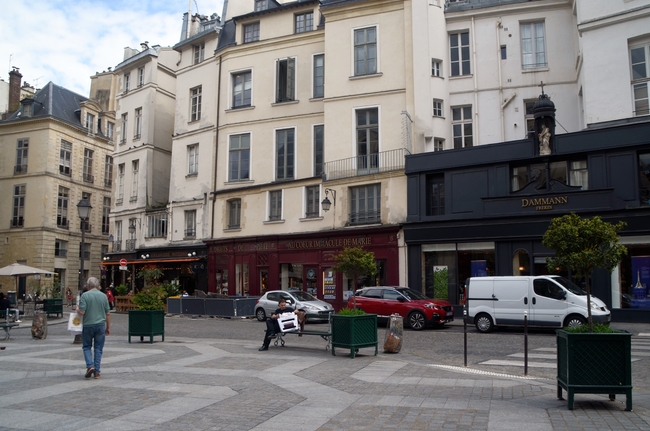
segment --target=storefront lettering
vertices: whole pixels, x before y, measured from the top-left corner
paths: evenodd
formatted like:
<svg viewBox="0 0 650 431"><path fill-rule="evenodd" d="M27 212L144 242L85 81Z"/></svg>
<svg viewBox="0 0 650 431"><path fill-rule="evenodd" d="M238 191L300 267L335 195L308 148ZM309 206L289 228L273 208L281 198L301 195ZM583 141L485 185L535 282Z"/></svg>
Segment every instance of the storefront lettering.
<svg viewBox="0 0 650 431"><path fill-rule="evenodd" d="M256 250L266 250L275 249L276 244L272 242L265 242L263 243L258 243L254 244L253 248Z"/></svg>
<svg viewBox="0 0 650 431"><path fill-rule="evenodd" d="M344 247L367 246L371 245L372 241L370 237L364 238L356 238L321 240L290 241L285 244L287 249L302 249L323 248Z"/></svg>
<svg viewBox="0 0 650 431"><path fill-rule="evenodd" d="M560 197L541 198L527 199L522 199L522 208L532 207L534 206L536 211L552 210L554 205L568 204L568 196L562 196Z"/></svg>
<svg viewBox="0 0 650 431"><path fill-rule="evenodd" d="M213 247L213 251L216 253L225 253L229 252L229 250L228 246L227 246L223 245L225 246L217 246Z"/></svg>

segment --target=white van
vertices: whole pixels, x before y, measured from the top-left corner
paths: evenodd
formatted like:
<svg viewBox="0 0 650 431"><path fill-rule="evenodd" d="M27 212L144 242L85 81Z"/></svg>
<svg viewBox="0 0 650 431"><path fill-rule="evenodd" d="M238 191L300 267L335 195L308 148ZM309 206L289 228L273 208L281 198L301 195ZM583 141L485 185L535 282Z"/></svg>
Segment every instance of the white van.
<svg viewBox="0 0 650 431"><path fill-rule="evenodd" d="M468 315L468 323L474 323L479 332L490 332L497 326L524 326L524 313L527 312L529 325L537 327L560 328L580 325L586 323L588 318L586 292L570 281L561 276L514 276L492 277L473 277L468 279L466 288ZM610 321L611 313L600 299L591 296L592 319L594 323L606 323Z"/></svg>

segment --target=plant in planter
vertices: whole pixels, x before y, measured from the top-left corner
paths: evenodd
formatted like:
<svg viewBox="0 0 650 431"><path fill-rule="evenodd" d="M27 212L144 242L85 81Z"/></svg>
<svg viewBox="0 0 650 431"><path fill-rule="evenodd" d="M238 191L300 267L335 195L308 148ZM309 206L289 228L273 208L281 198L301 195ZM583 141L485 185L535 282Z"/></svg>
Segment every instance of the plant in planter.
<svg viewBox="0 0 650 431"><path fill-rule="evenodd" d="M128 291L128 287L124 284L121 284L116 287L117 296L123 296L127 295Z"/></svg>
<svg viewBox="0 0 650 431"><path fill-rule="evenodd" d="M579 331L557 330L557 351L558 383L557 392L558 398L562 400L562 389L566 389L568 396L568 408L573 409L575 393L608 393L611 400L615 400L615 394L625 394L627 399L626 410L632 410L631 353L631 333L625 332L595 333L591 310L591 274L595 268L603 268L611 271L619 264L626 252L626 247L618 243L618 231L624 227L626 223L620 222L615 225L605 222L598 216L588 219L584 219L573 213L553 219L542 240L543 245L556 251L555 257L546 259L550 269L561 268L573 271L579 277L584 277L588 312L588 327Z"/></svg>
<svg viewBox="0 0 650 431"><path fill-rule="evenodd" d="M162 335L162 341L164 341L164 317L165 313L164 308L166 299L168 294L164 287L160 285L156 285L145 288L133 296L132 301L139 309L129 311L128 338L130 344L132 336L139 336L142 342L145 336L150 337L150 343L153 343L153 337L157 335Z"/></svg>

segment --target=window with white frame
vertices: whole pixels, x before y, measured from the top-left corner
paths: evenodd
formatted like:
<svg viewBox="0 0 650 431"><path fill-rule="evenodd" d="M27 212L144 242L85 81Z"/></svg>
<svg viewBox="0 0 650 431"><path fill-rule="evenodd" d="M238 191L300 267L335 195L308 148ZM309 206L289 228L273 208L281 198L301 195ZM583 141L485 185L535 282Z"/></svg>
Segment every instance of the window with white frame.
<svg viewBox="0 0 650 431"><path fill-rule="evenodd" d="M319 208L320 210L320 185L312 186L305 187L305 218L314 218L320 215Z"/></svg>
<svg viewBox="0 0 650 431"><path fill-rule="evenodd" d="M269 191L269 212L268 221L277 221L282 220L282 194L283 194L282 190Z"/></svg>
<svg viewBox="0 0 650 431"><path fill-rule="evenodd" d="M155 238L166 237L167 233L168 220L168 216L166 212L161 212L153 214L147 216L147 238Z"/></svg>
<svg viewBox="0 0 650 431"><path fill-rule="evenodd" d="M60 152L59 165L59 173L67 176L71 176L71 163L72 147L72 143L68 142L64 140L61 140Z"/></svg>
<svg viewBox="0 0 650 431"><path fill-rule="evenodd" d="M140 139L141 135L142 127L142 108L137 108L135 111L135 122L134 139Z"/></svg>
<svg viewBox="0 0 650 431"><path fill-rule="evenodd" d="M244 71L232 74L233 90L232 108L248 107L251 106L252 77L252 72L250 71Z"/></svg>
<svg viewBox="0 0 650 431"><path fill-rule="evenodd" d="M128 119L128 115L129 114L126 113L122 114L121 129L121 138L120 142L121 144L125 144L127 139Z"/></svg>
<svg viewBox="0 0 650 431"><path fill-rule="evenodd" d="M324 171L324 125L315 125L313 129L313 140L314 138L313 147L314 162L313 169L313 175L318 176L322 175Z"/></svg>
<svg viewBox="0 0 650 431"><path fill-rule="evenodd" d="M528 69L546 67L547 63L545 49L544 22L529 22L520 24L521 36L522 62L522 69Z"/></svg>
<svg viewBox="0 0 650 431"><path fill-rule="evenodd" d="M357 169L364 171L377 169L379 164L379 121L378 108L371 108L367 109L360 109L356 110L356 125Z"/></svg>
<svg viewBox="0 0 650 431"><path fill-rule="evenodd" d="M246 24L243 26L244 38L243 36L244 43L248 43L252 42L259 41L260 33L260 22L255 22L257 23Z"/></svg>
<svg viewBox="0 0 650 431"><path fill-rule="evenodd" d="M58 186L57 209L57 227L68 229L69 227L68 211L69 203L69 195L70 191L67 187Z"/></svg>
<svg viewBox="0 0 650 431"><path fill-rule="evenodd" d="M359 76L377 73L377 27L367 27L369 28L358 29L354 30L354 48L355 76Z"/></svg>
<svg viewBox="0 0 650 431"><path fill-rule="evenodd" d="M85 126L88 131L89 135L95 133L95 124L94 126L95 121L95 117L93 114L87 113L86 116L86 121Z"/></svg>
<svg viewBox="0 0 650 431"><path fill-rule="evenodd" d="M456 149L460 148L473 147L472 106L460 106L458 107L452 107L452 124L454 147Z"/></svg>
<svg viewBox="0 0 650 431"><path fill-rule="evenodd" d="M124 91L125 93L129 91L130 89L130 73L128 73L124 75L123 83Z"/></svg>
<svg viewBox="0 0 650 431"><path fill-rule="evenodd" d="M231 135L229 141L229 181L244 181L250 179L250 134L241 134L239 135Z"/></svg>
<svg viewBox="0 0 650 431"><path fill-rule="evenodd" d="M288 180L294 178L294 167L295 145L295 130L293 129L284 129L276 131L276 180Z"/></svg>
<svg viewBox="0 0 650 431"><path fill-rule="evenodd" d="M228 229L236 229L240 228L241 216L241 199L232 199L227 202L228 216Z"/></svg>
<svg viewBox="0 0 650 431"><path fill-rule="evenodd" d="M200 120L201 116L202 94L202 86L198 86L190 90L190 121L196 121Z"/></svg>
<svg viewBox="0 0 650 431"><path fill-rule="evenodd" d="M434 138L433 143L433 150L436 151L443 151L444 149L444 144L445 140L442 138Z"/></svg>
<svg viewBox="0 0 650 431"><path fill-rule="evenodd" d="M193 45L193 63L194 65L198 64L204 60L205 47L205 43L200 43L202 44Z"/></svg>
<svg viewBox="0 0 650 431"><path fill-rule="evenodd" d="M116 204L121 204L123 200L124 196L124 186L125 168L125 164L123 163L118 165L118 176L117 193L117 197Z"/></svg>
<svg viewBox="0 0 650 431"><path fill-rule="evenodd" d="M29 139L18 139L17 143L16 156L16 162L14 170L14 174L23 174L27 172L28 164Z"/></svg>
<svg viewBox="0 0 650 431"><path fill-rule="evenodd" d="M112 180L113 164L113 160L112 156L108 155L106 155L105 161L104 182L104 186L107 187L112 187Z"/></svg>
<svg viewBox="0 0 650 431"><path fill-rule="evenodd" d="M313 56L313 98L324 98L324 54L318 54Z"/></svg>
<svg viewBox="0 0 650 431"><path fill-rule="evenodd" d="M451 76L462 76L471 74L470 61L470 52L469 31L462 31L460 32L450 33L449 35Z"/></svg>
<svg viewBox="0 0 650 431"><path fill-rule="evenodd" d="M533 109L535 104L538 100L532 99L528 100L524 100L524 117L526 128L526 133L525 137L528 137L530 133L534 132L534 113Z"/></svg>
<svg viewBox="0 0 650 431"><path fill-rule="evenodd" d="M94 151L87 148L84 151L83 179L83 181L87 182L92 183L94 182L93 167L93 163Z"/></svg>
<svg viewBox="0 0 650 431"><path fill-rule="evenodd" d="M313 11L308 12L295 15L295 33L300 33L307 32L313 30Z"/></svg>
<svg viewBox="0 0 650 431"><path fill-rule="evenodd" d="M134 201L137 200L138 192L139 170L139 160L136 160L132 161L132 181L131 194L130 201Z"/></svg>
<svg viewBox="0 0 650 431"><path fill-rule="evenodd" d="M67 251L68 245L67 241L56 239L55 242L55 249L54 251L55 257L66 258L67 256Z"/></svg>
<svg viewBox="0 0 650 431"><path fill-rule="evenodd" d="M349 191L350 195L350 204L349 225L355 225L377 223L381 222L381 184L372 184L355 187L350 187Z"/></svg>
<svg viewBox="0 0 650 431"><path fill-rule="evenodd" d="M188 210L184 211L185 219L185 227L184 238L196 238L196 210Z"/></svg>
<svg viewBox="0 0 650 431"><path fill-rule="evenodd" d="M443 101L439 99L434 99L433 102L433 116L440 117L444 116L443 115Z"/></svg>
<svg viewBox="0 0 650 431"><path fill-rule="evenodd" d="M122 221L115 221L115 238L113 244L113 250L114 252L118 252L122 250Z"/></svg>
<svg viewBox="0 0 650 431"><path fill-rule="evenodd" d="M431 75L435 77L441 77L442 60L437 59L433 58L431 61Z"/></svg>
<svg viewBox="0 0 650 431"><path fill-rule="evenodd" d="M280 59L276 61L276 103L290 101L294 101L296 92L295 88L296 84L296 58L286 58L284 59Z"/></svg>
<svg viewBox="0 0 650 431"><path fill-rule="evenodd" d="M187 146L188 160L188 175L194 175L198 174L199 152L199 145L197 144Z"/></svg>
<svg viewBox="0 0 650 431"><path fill-rule="evenodd" d="M102 218L102 234L107 235L109 234L110 222L111 197L103 197Z"/></svg>
<svg viewBox="0 0 650 431"><path fill-rule="evenodd" d="M111 142L113 139L114 135L114 131L115 125L113 122L107 121L106 126L106 136Z"/></svg>
<svg viewBox="0 0 650 431"><path fill-rule="evenodd" d="M639 116L650 115L650 105L649 100L650 88L650 42L634 44L630 46L630 64L632 79L632 91L634 103L634 116Z"/></svg>
<svg viewBox="0 0 650 431"><path fill-rule="evenodd" d="M145 67L140 67L138 70L138 87L142 87L144 85L145 77Z"/></svg>
<svg viewBox="0 0 650 431"><path fill-rule="evenodd" d="M26 184L21 184L13 186L13 202L11 227L23 227L24 225L25 202L26 194Z"/></svg>
<svg viewBox="0 0 650 431"><path fill-rule="evenodd" d="M267 9L268 7L268 0L255 0L254 9L254 11L262 11Z"/></svg>

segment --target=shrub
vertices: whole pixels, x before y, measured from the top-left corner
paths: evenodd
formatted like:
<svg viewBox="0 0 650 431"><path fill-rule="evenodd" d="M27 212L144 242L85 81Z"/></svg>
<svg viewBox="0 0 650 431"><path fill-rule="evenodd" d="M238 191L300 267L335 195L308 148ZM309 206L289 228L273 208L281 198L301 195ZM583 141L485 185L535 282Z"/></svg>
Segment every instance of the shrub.
<svg viewBox="0 0 650 431"><path fill-rule="evenodd" d="M116 287L116 291L118 296L124 296L126 295L128 291L128 287L124 284L121 284Z"/></svg>
<svg viewBox="0 0 650 431"><path fill-rule="evenodd" d="M340 315L349 316L363 315L367 313L361 309L355 308L347 308L347 307L339 310L338 314Z"/></svg>
<svg viewBox="0 0 650 431"><path fill-rule="evenodd" d="M568 327L564 328L565 332L576 333L591 333L589 332L597 333L613 333L620 332L610 327L609 324L606 324L597 323L593 325L593 331L590 332L589 325L580 325L573 327Z"/></svg>
<svg viewBox="0 0 650 431"><path fill-rule="evenodd" d="M160 310L164 309L165 301L168 295L164 287L157 285L159 286L153 286L142 290L133 296L132 301L138 308L140 310Z"/></svg>

